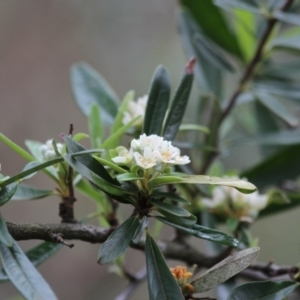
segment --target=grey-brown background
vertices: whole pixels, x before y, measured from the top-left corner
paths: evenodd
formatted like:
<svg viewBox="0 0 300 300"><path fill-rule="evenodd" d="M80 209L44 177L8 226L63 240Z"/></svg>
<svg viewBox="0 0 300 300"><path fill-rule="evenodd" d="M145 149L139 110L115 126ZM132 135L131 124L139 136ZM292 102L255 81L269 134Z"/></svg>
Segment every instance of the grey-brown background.
<svg viewBox="0 0 300 300"><path fill-rule="evenodd" d="M85 0L43 1L1 0L0 8L0 131L20 145L24 145L24 138L43 141L68 131L69 123L73 122L76 132L87 132L86 120L73 103L69 82L69 68L75 62L84 60L100 71L121 97L130 89L134 89L137 96L141 96L147 92L152 73L157 65L162 63L169 69L173 83L178 82L185 62L185 58L179 38L176 32L176 2L172 0L126 0ZM59 299L113 299L126 283L113 274L106 275L106 267L96 265L96 257L99 246L77 242L72 250L65 248L43 265L40 270L58 295ZM298 209L289 213L259 221L254 227L254 234L260 237L262 248L260 259L275 259L280 263L297 263L299 256L300 235L297 229L299 224ZM18 222L60 222L57 214L58 198L22 203L10 203L1 210L6 220ZM3 174L13 175L24 166L25 161L9 151L8 147L0 143L0 160ZM80 198L76 206L76 215L79 219L93 210L94 204L88 199ZM14 287L8 283L0 286L0 299L15 299L18 294ZM132 250L134 258L126 262L130 270L136 270L143 264L143 254ZM44 187L54 188L42 175L32 181ZM145 285L133 299L147 299ZM20 243L26 249L33 243Z"/></svg>

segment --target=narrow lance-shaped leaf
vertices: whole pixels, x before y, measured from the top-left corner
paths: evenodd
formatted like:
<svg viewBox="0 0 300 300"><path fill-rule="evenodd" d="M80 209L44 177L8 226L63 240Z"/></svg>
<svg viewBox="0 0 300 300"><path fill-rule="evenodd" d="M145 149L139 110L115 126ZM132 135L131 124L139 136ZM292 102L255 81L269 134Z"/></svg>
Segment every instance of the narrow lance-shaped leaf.
<svg viewBox="0 0 300 300"><path fill-rule="evenodd" d="M103 128L99 107L95 104L95 103L91 105L88 119L89 133L91 141L92 147L95 148L100 148L102 142L104 137Z"/></svg>
<svg viewBox="0 0 300 300"><path fill-rule="evenodd" d="M156 134L161 135L163 123L168 106L170 95L170 80L169 75L165 68L160 65L155 71L152 81L149 94L148 99L145 115L143 128L143 132L147 135Z"/></svg>
<svg viewBox="0 0 300 300"><path fill-rule="evenodd" d="M170 109L165 123L163 136L166 140L173 141L177 133L182 121L186 108L192 87L194 75L193 76L195 61L195 57L189 61L186 67L185 72L178 87Z"/></svg>
<svg viewBox="0 0 300 300"><path fill-rule="evenodd" d="M178 184L198 184L217 185L221 185L233 187L241 192L246 193L251 193L255 191L256 187L252 183L245 181L237 179L227 178L221 178L213 176L201 175L187 175L183 173L172 173L171 175L165 176L156 177L156 178L149 181L149 186L154 187L152 186L157 186L167 184L177 183Z"/></svg>
<svg viewBox="0 0 300 300"><path fill-rule="evenodd" d="M156 216L155 218L164 223L177 229L185 232L196 237L210 241L230 246L237 246L239 242L234 238L220 231L208 228L191 222L187 222L179 224L177 224L164 217Z"/></svg>
<svg viewBox="0 0 300 300"><path fill-rule="evenodd" d="M176 216L184 217L188 217L191 215L188 211L183 208L182 207L167 203L160 201L156 201L152 200L151 203L158 211L167 211L167 212Z"/></svg>
<svg viewBox="0 0 300 300"><path fill-rule="evenodd" d="M285 12L278 10L273 12L273 17L276 18L276 19L286 23L295 25L300 26L300 15L296 13Z"/></svg>
<svg viewBox="0 0 300 300"><path fill-rule="evenodd" d="M227 300L246 300L251 299L272 300L280 300L284 299L300 285L292 281L284 281L278 282L266 281L264 282L252 282L240 285L233 290L228 297Z"/></svg>
<svg viewBox="0 0 300 300"><path fill-rule="evenodd" d="M54 300L58 298L55 295L48 284L40 274L34 267L27 257L23 252L16 242L14 241L13 246L9 248L6 246L0 243L1 260L6 273L11 281L14 285L25 298L29 300L34 299Z"/></svg>
<svg viewBox="0 0 300 300"><path fill-rule="evenodd" d="M147 232L145 247L147 270L149 297L150 300L184 300L181 290L170 271L162 254L160 250L152 237Z"/></svg>
<svg viewBox="0 0 300 300"><path fill-rule="evenodd" d="M111 234L108 239L104 242L99 251L98 263L102 264L106 264L112 262L125 252L125 250L129 247L131 242L134 237L137 230L139 226L139 219L136 217L131 217L126 221Z"/></svg>
<svg viewBox="0 0 300 300"><path fill-rule="evenodd" d="M80 163L84 165L93 172L107 181L113 184L118 184L110 175L104 167L104 166L97 161L92 155L88 154L84 155L83 155L76 157L76 160L80 162ZM64 134L61 135L61 136L67 146L69 154L74 154L74 153L86 150L83 146L78 143L74 141L68 136Z"/></svg>
<svg viewBox="0 0 300 300"><path fill-rule="evenodd" d="M33 187L28 185L22 184L21 183L18 187L11 200L17 201L26 200L30 200L41 199L55 194L55 191L48 190L44 190Z"/></svg>
<svg viewBox="0 0 300 300"><path fill-rule="evenodd" d="M148 217L146 216L144 216L140 221L139 227L137 229L135 235L132 240L133 243L138 243L140 240L145 230L148 225Z"/></svg>
<svg viewBox="0 0 300 300"><path fill-rule="evenodd" d="M16 175L11 177L5 181L1 182L0 184L0 188L2 188L7 185L14 182L19 181L40 170L44 169L49 166L56 164L63 161L63 157L59 157L43 163L35 163L33 167L22 172Z"/></svg>
<svg viewBox="0 0 300 300"><path fill-rule="evenodd" d="M116 94L113 90L101 75L94 69L86 63L81 62L76 64L72 66L71 71L71 84L76 103L83 114L87 116L89 115L91 105L95 103L101 108L102 118L104 122L108 123L112 123L113 120L117 113L119 100Z"/></svg>
<svg viewBox="0 0 300 300"><path fill-rule="evenodd" d="M14 182L10 184L5 186L5 187L0 188L0 206L2 206L12 198L17 189L18 183Z"/></svg>
<svg viewBox="0 0 300 300"><path fill-rule="evenodd" d="M210 290L232 277L246 268L255 260L258 255L260 249L261 248L257 247L246 249L228 257L217 264L205 272L199 277L191 282L191 285L193 285L195 293L202 293Z"/></svg>
<svg viewBox="0 0 300 300"><path fill-rule="evenodd" d="M33 265L33 266L37 267L53 256L55 254L63 247L62 244L47 242L42 242L42 243L34 247L28 251L27 250L26 255L30 261ZM10 280L9 279L3 268L0 272L0 283Z"/></svg>
<svg viewBox="0 0 300 300"><path fill-rule="evenodd" d="M8 231L8 230L6 226L5 220L3 218L1 214L0 215L0 243L2 243L8 247L11 247L13 244L13 239Z"/></svg>

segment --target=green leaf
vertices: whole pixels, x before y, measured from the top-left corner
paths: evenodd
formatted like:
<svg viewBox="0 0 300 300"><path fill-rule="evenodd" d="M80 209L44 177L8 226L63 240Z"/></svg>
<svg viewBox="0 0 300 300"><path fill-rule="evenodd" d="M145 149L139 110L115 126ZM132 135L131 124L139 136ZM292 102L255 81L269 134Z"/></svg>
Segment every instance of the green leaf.
<svg viewBox="0 0 300 300"><path fill-rule="evenodd" d="M287 50L300 51L300 42L299 35L294 35L296 36L281 36L274 39L273 40L271 44L272 47L276 49L283 49Z"/></svg>
<svg viewBox="0 0 300 300"><path fill-rule="evenodd" d="M224 49L237 56L241 58L241 52L239 46L231 29L230 24L226 20L220 11L218 7L211 1L200 1L182 0L178 0L182 5L189 10L195 20L198 24L203 30L208 37ZM216 27L219 30L215 30Z"/></svg>
<svg viewBox="0 0 300 300"><path fill-rule="evenodd" d="M271 300L280 300L284 299L300 285L292 281L284 281L278 282L266 281L264 282L252 282L240 285L233 290L228 297L227 300L246 300L250 299Z"/></svg>
<svg viewBox="0 0 300 300"><path fill-rule="evenodd" d="M191 215L188 217L179 217L167 212L168 211L160 211L160 213L164 215L166 217L165 219L172 223L183 226L184 227L190 227L197 222L197 217L193 215ZM161 216L155 216L153 217L157 219L160 221Z"/></svg>
<svg viewBox="0 0 300 300"><path fill-rule="evenodd" d="M298 124L298 120L286 107L277 97L271 94L264 91L255 91L255 94L258 100L267 108L274 114L285 122L289 125L293 127L297 126Z"/></svg>
<svg viewBox="0 0 300 300"><path fill-rule="evenodd" d="M97 175L101 177L108 182L112 183L113 184L118 184L110 175L104 167L104 166L97 161L93 156L89 154L87 154L76 157L76 160L85 166L90 170ZM61 135L62 138L66 144L68 149L69 154L74 154L74 153L86 150L83 146L76 142L72 140L73 139L66 135Z"/></svg>
<svg viewBox="0 0 300 300"><path fill-rule="evenodd" d="M255 46L257 42L257 38L255 33L256 29L256 27L255 16L250 12L238 9L234 9L233 11L234 17L235 15L234 26L237 40L244 57L245 61L247 62L251 59L253 55L255 50Z"/></svg>
<svg viewBox="0 0 300 300"><path fill-rule="evenodd" d="M100 148L102 142L104 138L104 129L103 129L101 117L98 105L94 103L95 104L92 104L90 108L90 112L88 118L89 133L91 141L91 144L93 148Z"/></svg>
<svg viewBox="0 0 300 300"><path fill-rule="evenodd" d="M14 182L19 181L40 170L44 169L49 166L56 164L63 161L63 157L58 157L56 158L51 160L43 163L34 164L33 168L27 169L16 175L11 177L5 181L1 182L0 183L0 188L2 188L7 185Z"/></svg>
<svg viewBox="0 0 300 300"><path fill-rule="evenodd" d="M300 172L299 157L300 149L300 145L294 145L286 148L276 153L264 160L262 162L243 172L240 176L247 179L252 182L260 189L270 185L277 185L288 178L292 180L298 177Z"/></svg>
<svg viewBox="0 0 300 300"><path fill-rule="evenodd" d="M17 189L18 185L18 183L14 182L10 184L0 188L0 206L2 206L12 198ZM2 183L1 181L0 184Z"/></svg>
<svg viewBox="0 0 300 300"><path fill-rule="evenodd" d="M148 225L148 221L149 221L147 216L143 216L142 220L140 220L140 222L139 227L138 227L134 237L132 240L133 243L138 243L140 240L145 230Z"/></svg>
<svg viewBox="0 0 300 300"><path fill-rule="evenodd" d="M135 95L134 91L130 90L132 91L127 92L120 106L111 129L111 134L113 134L119 130L123 125L124 112L126 111L130 102L133 101Z"/></svg>
<svg viewBox="0 0 300 300"><path fill-rule="evenodd" d="M295 13L288 12L284 12L280 10L277 10L272 13L274 18L275 18L280 21L290 24L298 26L300 26L300 15Z"/></svg>
<svg viewBox="0 0 300 300"><path fill-rule="evenodd" d="M111 169L117 172L118 173L124 174L129 172L128 171L115 164L112 162L102 158L98 157L93 157L103 165L104 165L108 166Z"/></svg>
<svg viewBox="0 0 300 300"><path fill-rule="evenodd" d="M0 140L3 142L14 151L24 158L29 161L33 161L36 159L32 156L25 150L16 144L1 133L0 134Z"/></svg>
<svg viewBox="0 0 300 300"><path fill-rule="evenodd" d="M110 235L108 239L104 242L99 251L98 259L98 263L102 264L106 264L111 262L118 258L119 256L123 254L130 245L131 241L134 237L136 232L139 227L139 219L136 217L131 217L127 220Z"/></svg>
<svg viewBox="0 0 300 300"><path fill-rule="evenodd" d="M261 12L255 0L245 0L241 1L237 0L221 0L223 1L218 0L214 3L219 6L223 8L226 7L230 7L242 9L253 13L260 14Z"/></svg>
<svg viewBox="0 0 300 300"><path fill-rule="evenodd" d="M169 75L167 71L163 66L159 66L155 71L153 77L148 98L143 127L143 132L147 135L156 134L161 136L163 122L165 118L165 115L167 110L170 97L170 79Z"/></svg>
<svg viewBox="0 0 300 300"><path fill-rule="evenodd" d="M154 240L147 231L145 247L147 270L149 297L150 300L184 300L181 290L178 285L170 271L162 254L160 250Z"/></svg>
<svg viewBox="0 0 300 300"><path fill-rule="evenodd" d="M62 244L46 242L44 242L34 247L26 253L26 255L33 265L33 266L37 267L43 263L59 251L63 246ZM0 281L1 283L9 280L8 276L7 276L5 271L2 269L0 272Z"/></svg>
<svg viewBox="0 0 300 300"><path fill-rule="evenodd" d="M149 186L156 186L164 184L169 184L173 183L182 184L199 184L218 185L229 186L235 188L241 192L246 193L251 193L255 191L256 187L252 183L245 181L237 179L227 178L221 178L213 176L201 175L187 175L183 173L173 173L168 176L164 176L158 177L149 181Z"/></svg>
<svg viewBox="0 0 300 300"><path fill-rule="evenodd" d="M8 247L12 247L14 242L13 239L10 234L6 226L5 220L3 218L1 214L0 215L0 243L2 243Z"/></svg>
<svg viewBox="0 0 300 300"><path fill-rule="evenodd" d="M197 63L195 67L195 77L198 84L202 92L207 93L215 92L213 93L219 96L221 89L221 80L222 78L220 70L214 67L207 62L205 57L195 48L194 41L194 36L200 32L200 30L192 16L187 12L182 12L179 16L179 32L183 41L184 46L188 57L196 57ZM207 4L210 1L206 1Z"/></svg>
<svg viewBox="0 0 300 300"><path fill-rule="evenodd" d="M183 225L177 224L168 220L167 218L163 217L156 216L155 218L168 225L185 232L196 237L218 243L230 246L234 246L234 247L238 245L238 240L224 233L217 230L212 229L193 223L195 224L187 225L189 224Z"/></svg>
<svg viewBox="0 0 300 300"><path fill-rule="evenodd" d="M206 271L199 277L191 282L191 285L193 285L195 293L202 293L210 290L237 274L246 268L255 260L258 255L260 249L258 246L253 248L246 249L228 257L212 267ZM252 297L247 299L253 299Z"/></svg>
<svg viewBox="0 0 300 300"><path fill-rule="evenodd" d="M208 134L210 133L210 129L208 127L196 124L181 124L179 128L179 131L197 131L202 132Z"/></svg>
<svg viewBox="0 0 300 300"><path fill-rule="evenodd" d="M186 70L177 89L170 109L167 116L166 122L165 122L163 135L166 140L173 141L177 133L182 121L186 108L192 87L194 75Z"/></svg>
<svg viewBox="0 0 300 300"><path fill-rule="evenodd" d="M194 46L197 52L201 53L208 63L218 69L234 73L234 68L230 62L217 46L204 35L199 32L195 33L193 43L194 41Z"/></svg>
<svg viewBox="0 0 300 300"><path fill-rule="evenodd" d="M119 182L129 181L136 180L143 180L144 178L132 173L130 173L126 172L128 173L119 175L116 177Z"/></svg>
<svg viewBox="0 0 300 300"><path fill-rule="evenodd" d="M151 194L156 197L165 199L163 198L169 199L173 201L180 202L186 204L191 204L190 201L187 200L181 197L176 194L169 192L167 192L155 191Z"/></svg>
<svg viewBox="0 0 300 300"><path fill-rule="evenodd" d="M185 217L189 217L191 214L186 210L179 206L178 206L171 204L165 202L152 200L151 203L158 211L165 211L176 216Z"/></svg>
<svg viewBox="0 0 300 300"><path fill-rule="evenodd" d="M117 96L113 90L101 75L97 71L83 61L72 66L71 71L71 84L72 90L76 103L81 111L85 116L89 115L92 104L96 103L100 109L102 119L106 123L112 123L112 122L117 114L119 100Z"/></svg>
<svg viewBox="0 0 300 300"><path fill-rule="evenodd" d="M7 275L14 285L25 298L29 300L34 299L42 299L47 300L58 299L55 295L48 284L40 274L35 268L15 241L11 249L0 243L1 258L2 260L3 266Z"/></svg>
<svg viewBox="0 0 300 300"><path fill-rule="evenodd" d="M48 190L44 190L33 187L28 185L23 184L19 184L17 189L11 200L17 201L24 200L31 200L40 199L53 195L55 195L55 191Z"/></svg>
<svg viewBox="0 0 300 300"><path fill-rule="evenodd" d="M70 155L65 155L64 158L67 163L77 172L87 179L100 189L106 193L110 195L117 196L122 196L126 195L126 191L123 190L119 187L107 181L96 174L86 166L78 160Z"/></svg>

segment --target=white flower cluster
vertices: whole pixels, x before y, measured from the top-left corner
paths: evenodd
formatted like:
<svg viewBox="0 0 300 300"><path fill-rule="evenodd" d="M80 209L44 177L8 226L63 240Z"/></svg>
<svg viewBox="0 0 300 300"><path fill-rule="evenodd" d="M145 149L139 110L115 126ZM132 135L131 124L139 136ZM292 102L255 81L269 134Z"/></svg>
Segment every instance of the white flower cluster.
<svg viewBox="0 0 300 300"><path fill-rule="evenodd" d="M214 188L213 192L212 199L205 198L201 200L204 207L209 208L212 212L220 215L226 217L234 217L238 218L243 217L247 217L256 218L261 210L265 208L268 203L268 199L267 195L261 195L256 191L250 194L244 194L232 187L224 186L219 186Z"/></svg>
<svg viewBox="0 0 300 300"><path fill-rule="evenodd" d="M161 137L156 135L152 135L148 136L145 134L141 134L139 139L135 139L131 141L131 147L129 151L124 147L116 147L117 156L113 157L112 159L115 163L130 166L137 165L143 169L149 169L154 168L157 170L162 170L168 165L181 165L190 163L190 160L188 156L180 156L180 150L176 147L173 146L171 142L165 140Z"/></svg>
<svg viewBox="0 0 300 300"><path fill-rule="evenodd" d="M124 112L123 123L125 125L138 116L141 116L134 124L135 127L142 127L143 122L148 99L148 95L144 95L144 96L139 98L135 101L133 100L129 102L127 109L128 110Z"/></svg>
<svg viewBox="0 0 300 300"><path fill-rule="evenodd" d="M41 145L39 149L45 160L50 160L56 158L57 156L54 149L52 144L52 140L47 140L45 144ZM57 149L60 154L63 148L63 144L59 143L56 143Z"/></svg>

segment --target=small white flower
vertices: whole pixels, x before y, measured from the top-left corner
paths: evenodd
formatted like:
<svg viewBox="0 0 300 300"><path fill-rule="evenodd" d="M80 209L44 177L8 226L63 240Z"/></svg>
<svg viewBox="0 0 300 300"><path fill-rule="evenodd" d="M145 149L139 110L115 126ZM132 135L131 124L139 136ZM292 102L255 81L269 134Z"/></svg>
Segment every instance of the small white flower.
<svg viewBox="0 0 300 300"><path fill-rule="evenodd" d="M45 160L50 160L56 158L57 156L54 149L52 144L52 140L47 140L45 144L41 145L39 149ZM57 149L60 154L63 148L63 144L59 143L56 143Z"/></svg>
<svg viewBox="0 0 300 300"><path fill-rule="evenodd" d="M117 164L125 165L129 165L132 162L133 158L133 154L132 150L128 151L125 147L121 146L115 149L117 153L117 156L113 158L112 157L112 161L116 163Z"/></svg>
<svg viewBox="0 0 300 300"><path fill-rule="evenodd" d="M128 124L129 122L138 116L141 116L134 124L135 127L142 127L142 126L144 119L147 103L148 99L148 95L144 95L144 96L139 98L135 101L133 100L129 102L127 109L128 110L124 112L123 120L122 120L124 125Z"/></svg>

